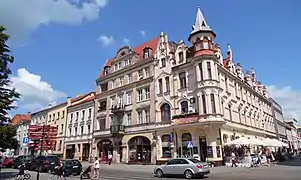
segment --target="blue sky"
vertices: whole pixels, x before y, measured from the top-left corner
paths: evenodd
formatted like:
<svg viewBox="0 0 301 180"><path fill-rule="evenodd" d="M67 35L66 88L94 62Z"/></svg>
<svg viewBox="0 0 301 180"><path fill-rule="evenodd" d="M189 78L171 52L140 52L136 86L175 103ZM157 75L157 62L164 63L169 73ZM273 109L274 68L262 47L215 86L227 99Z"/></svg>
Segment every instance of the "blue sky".
<svg viewBox="0 0 301 180"><path fill-rule="evenodd" d="M52 86L52 90L58 94L45 100L42 96L35 100L34 94L29 94L30 98L24 97L19 103L18 112L36 110L41 105L45 105L46 101L60 101L67 96L75 96L95 89L95 81L107 59L114 56L119 47L127 43L131 46L135 46L156 36L162 31L169 35L169 39L175 41L182 39L186 41L191 30L191 26L194 22L197 6L200 6L208 25L214 30L217 35L216 42L222 46L225 55L228 42L230 43L233 51L234 61L242 63L245 70L254 67L258 78L269 87L270 94L281 103L287 116L301 117L296 106L301 104L300 92L301 86L297 79L301 63L299 55L301 36L300 10L301 2L296 0L285 1L279 0L228 1L218 0L207 1L191 0L187 1L173 0L160 0L146 1L136 0L126 1L108 0L105 4L103 0L60 0L62 7L58 4L52 6L51 3L43 6L43 2L50 2L55 0L28 0L26 5L19 0L12 0L8 2L0 1L0 23L8 26L8 32L12 34L11 48L16 60L12 67L14 77L18 82L16 86L20 88L20 78L17 73L19 69L23 68L23 73L27 72L40 76L42 81ZM94 3L99 5L81 12L82 3ZM109 44L103 44L100 40L101 36L109 37ZM27 106L32 101L37 105ZM66 3L70 3L76 6L67 6ZM3 18L3 15L12 19ZM88 10L94 11L88 14Z"/></svg>

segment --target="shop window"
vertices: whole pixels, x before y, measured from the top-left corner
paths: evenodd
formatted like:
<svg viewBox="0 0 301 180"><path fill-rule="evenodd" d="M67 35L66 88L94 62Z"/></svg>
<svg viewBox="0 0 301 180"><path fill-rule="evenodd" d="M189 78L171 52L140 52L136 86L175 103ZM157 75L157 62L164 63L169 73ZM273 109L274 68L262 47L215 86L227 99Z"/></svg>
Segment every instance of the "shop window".
<svg viewBox="0 0 301 180"><path fill-rule="evenodd" d="M170 135L164 135L161 137L162 145L162 157L164 158L168 158L172 157L171 149L170 144Z"/></svg>
<svg viewBox="0 0 301 180"><path fill-rule="evenodd" d="M170 121L171 119L171 113L170 106L166 103L162 105L160 109L161 111L161 121Z"/></svg>
<svg viewBox="0 0 301 180"><path fill-rule="evenodd" d="M128 143L129 147L129 161L132 162L139 162L150 163L151 159L151 143L149 139L143 136L138 136L130 139Z"/></svg>
<svg viewBox="0 0 301 180"><path fill-rule="evenodd" d="M103 140L98 143L98 154L101 161L105 161L109 160L107 158L109 153L113 153L113 144L111 140L107 139Z"/></svg>
<svg viewBox="0 0 301 180"><path fill-rule="evenodd" d="M188 148L188 145L191 141L192 143L192 137L190 133L183 133L182 136L182 157L190 157L194 154L193 153L191 148Z"/></svg>

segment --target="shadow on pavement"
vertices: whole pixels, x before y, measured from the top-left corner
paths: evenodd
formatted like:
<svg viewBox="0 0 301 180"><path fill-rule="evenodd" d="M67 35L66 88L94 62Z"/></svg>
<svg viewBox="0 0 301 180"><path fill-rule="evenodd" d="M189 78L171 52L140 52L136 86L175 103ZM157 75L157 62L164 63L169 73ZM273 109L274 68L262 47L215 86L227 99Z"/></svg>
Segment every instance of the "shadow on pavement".
<svg viewBox="0 0 301 180"><path fill-rule="evenodd" d="M13 178L14 175L18 173L15 172L0 172L0 178L1 180L4 179L9 179Z"/></svg>
<svg viewBox="0 0 301 180"><path fill-rule="evenodd" d="M298 157L298 158L288 160L283 162L279 162L278 165L289 166L301 166L301 158Z"/></svg>

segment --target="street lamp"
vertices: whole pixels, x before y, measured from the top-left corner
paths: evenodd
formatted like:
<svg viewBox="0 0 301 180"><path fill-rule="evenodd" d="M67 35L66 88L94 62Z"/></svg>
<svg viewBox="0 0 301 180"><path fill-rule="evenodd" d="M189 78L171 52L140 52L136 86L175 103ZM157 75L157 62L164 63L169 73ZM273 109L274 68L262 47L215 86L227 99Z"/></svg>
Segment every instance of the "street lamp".
<svg viewBox="0 0 301 180"><path fill-rule="evenodd" d="M41 140L40 147L39 157L40 159L38 163L37 179L38 180L39 180L40 174L40 169L42 158L43 143L45 134L45 129L46 123L43 123L42 134Z"/></svg>

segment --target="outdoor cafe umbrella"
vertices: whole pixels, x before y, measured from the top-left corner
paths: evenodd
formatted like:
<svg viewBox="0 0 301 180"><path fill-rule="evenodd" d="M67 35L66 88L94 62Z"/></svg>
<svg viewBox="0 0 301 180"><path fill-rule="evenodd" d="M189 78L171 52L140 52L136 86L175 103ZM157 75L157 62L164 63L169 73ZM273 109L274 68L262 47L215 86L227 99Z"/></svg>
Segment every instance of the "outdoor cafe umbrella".
<svg viewBox="0 0 301 180"><path fill-rule="evenodd" d="M267 138L262 141L267 145L265 146L276 147L289 147L288 144L285 143L276 139Z"/></svg>
<svg viewBox="0 0 301 180"><path fill-rule="evenodd" d="M258 139L252 138L241 137L239 138L234 140L227 143L225 144L228 145L261 145L265 146L266 144L262 141Z"/></svg>

